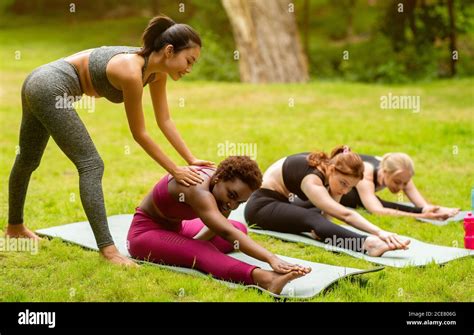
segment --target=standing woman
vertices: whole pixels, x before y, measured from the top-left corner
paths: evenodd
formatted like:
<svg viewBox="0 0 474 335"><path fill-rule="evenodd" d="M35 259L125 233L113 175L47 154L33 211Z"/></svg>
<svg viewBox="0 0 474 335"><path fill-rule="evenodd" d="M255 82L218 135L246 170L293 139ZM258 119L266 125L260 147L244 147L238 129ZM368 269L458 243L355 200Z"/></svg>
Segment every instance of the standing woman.
<svg viewBox="0 0 474 335"><path fill-rule="evenodd" d="M142 36L143 47L109 46L86 50L39 67L27 77L22 87L22 119L19 138L20 149L11 172L9 182L9 215L6 235L12 237L38 238L23 222L24 203L31 174L38 167L50 135L78 170L81 201L101 253L106 259L114 263L129 265L134 263L119 253L109 232L101 182L104 170L104 164L79 116L71 104L57 104L58 97L69 96L78 100L84 94L94 97L104 97L114 103L123 103L131 132L135 140L149 155L181 184L188 186L199 183L203 180L195 168L187 166L179 167L163 152L146 131L142 104L143 86L149 84L154 111L157 124L168 140L189 165L200 166L213 166L212 162L196 159L184 142L170 117L166 95L166 82L168 74L175 81L190 72L200 54L201 40L198 34L187 24L177 24L167 16L157 16L150 21Z"/></svg>

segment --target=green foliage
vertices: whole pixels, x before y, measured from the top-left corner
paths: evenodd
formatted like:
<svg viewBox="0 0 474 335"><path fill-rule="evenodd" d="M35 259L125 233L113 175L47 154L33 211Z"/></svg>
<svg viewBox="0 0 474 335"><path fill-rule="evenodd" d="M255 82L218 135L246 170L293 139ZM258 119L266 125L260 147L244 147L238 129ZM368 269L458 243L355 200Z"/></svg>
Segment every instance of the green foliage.
<svg viewBox="0 0 474 335"><path fill-rule="evenodd" d="M448 43L449 23L447 0L416 1L400 0L370 2L361 0L295 0L295 16L303 39L308 38L308 58L311 79L340 79L365 82L401 83L420 80L425 81L450 75L450 52ZM122 0L74 1L76 13L69 13L70 0L6 0L0 5L1 27L14 33L40 25L38 33L49 35L42 37L32 32L31 41L49 39L48 43L56 44L55 38L59 35L70 40L72 35L78 46L94 47L94 42L99 40L101 44L126 44L137 45L142 32L151 16L164 12L177 21L190 24L202 35L204 46L201 60L195 67L193 76L188 76L183 80L239 81L239 62L234 60L233 53L236 48L229 20L220 1L201 1L189 0L180 2L143 0L134 1ZM456 63L457 77L474 76L474 0L454 1L454 8L459 59ZM108 31L97 31L92 28L101 26L101 22L110 25ZM342 54L347 50L351 57L347 60L343 59ZM396 10L401 2L404 6L404 12L400 13ZM304 13L305 3L309 6L309 14ZM180 10L179 4L184 4L185 11ZM70 50L72 43L63 43ZM306 28L305 17L309 20Z"/></svg>
<svg viewBox="0 0 474 335"><path fill-rule="evenodd" d="M225 43L220 37L212 32L205 32L202 34L203 46L201 53L201 58L198 64L195 65L193 69L193 75L185 78L191 80L198 80L227 81L239 81L239 77L238 62L233 59L233 48L228 48L224 47Z"/></svg>
<svg viewBox="0 0 474 335"><path fill-rule="evenodd" d="M399 83L417 80L430 80L449 75L450 52L448 46L449 21L446 1L426 1L424 6L419 5L409 10L414 1L401 1L379 2L373 7L362 1L350 2L310 1L311 10L316 14L310 24L311 33L309 47L309 57L311 77L317 79L341 78L353 81ZM474 32L473 28L474 8L471 1L455 1L454 7L459 58L457 62L457 75L461 77L474 75ZM348 36L348 18L352 12L353 36ZM397 13L399 3L404 3L404 12ZM304 24L301 12L297 12L300 18L299 23L300 29ZM349 51L349 59L343 59L343 51Z"/></svg>

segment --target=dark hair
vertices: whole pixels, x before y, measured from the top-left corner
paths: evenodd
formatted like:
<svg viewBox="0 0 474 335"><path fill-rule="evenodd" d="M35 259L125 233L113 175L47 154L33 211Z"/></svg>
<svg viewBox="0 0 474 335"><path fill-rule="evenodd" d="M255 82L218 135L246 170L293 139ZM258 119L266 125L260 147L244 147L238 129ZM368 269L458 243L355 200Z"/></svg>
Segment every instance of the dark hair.
<svg viewBox="0 0 474 335"><path fill-rule="evenodd" d="M168 44L173 45L174 51L176 53L182 50L196 46L202 47L201 40L199 34L187 24L176 23L170 18L162 14L151 19L142 36L142 40L143 44L142 49L137 53L142 56L148 56L154 51L158 51Z"/></svg>
<svg viewBox="0 0 474 335"><path fill-rule="evenodd" d="M241 180L250 187L251 190L254 191L261 187L262 181L262 174L259 168L257 163L248 156L230 156L219 164L215 173L214 176L219 179L223 181L227 181L236 179L236 178Z"/></svg>
<svg viewBox="0 0 474 335"><path fill-rule="evenodd" d="M345 175L356 177L360 180L363 179L364 165L362 160L359 155L351 151L349 147L345 145L333 149L330 156L323 152L313 152L307 157L308 165L314 168L320 168L325 174L327 168L331 165L333 165L336 171Z"/></svg>

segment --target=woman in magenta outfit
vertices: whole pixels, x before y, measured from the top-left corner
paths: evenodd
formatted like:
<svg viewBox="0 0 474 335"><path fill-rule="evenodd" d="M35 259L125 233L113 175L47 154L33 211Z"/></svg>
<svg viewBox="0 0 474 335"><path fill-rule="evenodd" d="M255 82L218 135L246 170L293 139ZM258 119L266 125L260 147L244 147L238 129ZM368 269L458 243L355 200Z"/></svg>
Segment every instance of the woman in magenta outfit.
<svg viewBox="0 0 474 335"><path fill-rule="evenodd" d="M127 238L127 245L130 253L134 258L172 265L193 268L212 275L217 278L247 284L255 284L278 295L288 282L309 273L312 269L287 263L259 245L246 235L246 228L242 223L227 219L230 213L249 198L251 193L260 187L262 180L262 175L256 163L247 156L231 156L220 163L217 169L209 167L195 167L204 181L200 184L188 187L177 182L174 177L167 175L158 182L137 208ZM252 257L268 263L274 271L267 271L232 258L225 254L237 249Z"/></svg>

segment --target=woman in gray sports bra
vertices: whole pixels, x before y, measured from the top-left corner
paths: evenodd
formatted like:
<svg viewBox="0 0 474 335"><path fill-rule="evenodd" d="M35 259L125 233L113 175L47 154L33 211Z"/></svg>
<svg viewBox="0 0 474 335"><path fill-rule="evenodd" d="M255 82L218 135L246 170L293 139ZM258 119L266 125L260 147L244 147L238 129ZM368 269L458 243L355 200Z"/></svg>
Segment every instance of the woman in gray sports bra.
<svg viewBox="0 0 474 335"><path fill-rule="evenodd" d="M114 103L124 102L126 114L133 137L152 158L183 184L189 186L202 181L197 171L189 166L179 167L170 160L146 132L141 101L144 85L149 85L157 122L166 137L189 165L213 166L212 162L196 159L183 141L170 117L166 100L166 81L168 74L174 81L189 73L200 53L201 40L198 34L188 25L176 23L166 16L157 16L150 21L142 36L143 44L142 48L119 46L101 47L52 62L35 69L24 81L21 92L22 104L22 118L19 137L19 150L9 178L9 214L6 235L12 237L39 238L23 224L23 210L31 173L38 167L50 135L78 170L81 201L101 253L106 259L119 264L134 264L130 260L120 255L115 246L108 227L102 187L104 164L91 139L88 132L71 103L80 99L83 94L105 98Z"/></svg>

